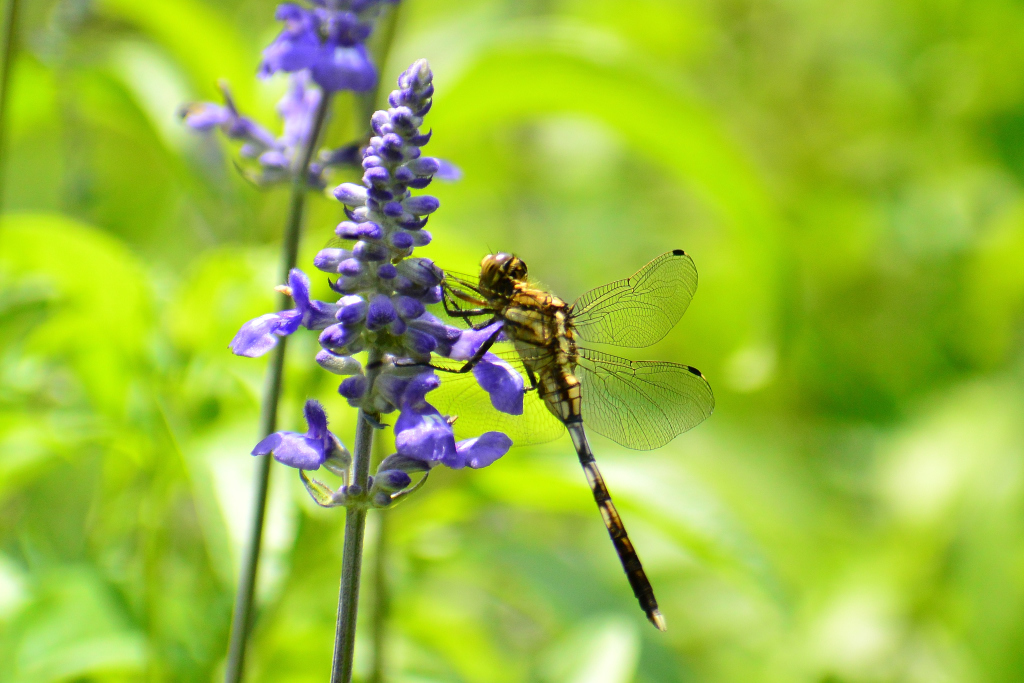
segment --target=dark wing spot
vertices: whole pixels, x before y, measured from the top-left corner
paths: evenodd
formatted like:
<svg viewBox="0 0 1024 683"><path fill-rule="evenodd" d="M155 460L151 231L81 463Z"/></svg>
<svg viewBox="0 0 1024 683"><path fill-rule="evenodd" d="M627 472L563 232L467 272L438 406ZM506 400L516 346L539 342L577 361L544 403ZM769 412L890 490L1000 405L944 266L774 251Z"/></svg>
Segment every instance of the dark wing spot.
<svg viewBox="0 0 1024 683"><path fill-rule="evenodd" d="M696 368L691 366L687 366L688 371L697 376L704 378L704 377L700 371Z"/></svg>
<svg viewBox="0 0 1024 683"><path fill-rule="evenodd" d="M676 249L672 251L672 254L676 256L682 256L687 255L685 251L681 249Z"/></svg>

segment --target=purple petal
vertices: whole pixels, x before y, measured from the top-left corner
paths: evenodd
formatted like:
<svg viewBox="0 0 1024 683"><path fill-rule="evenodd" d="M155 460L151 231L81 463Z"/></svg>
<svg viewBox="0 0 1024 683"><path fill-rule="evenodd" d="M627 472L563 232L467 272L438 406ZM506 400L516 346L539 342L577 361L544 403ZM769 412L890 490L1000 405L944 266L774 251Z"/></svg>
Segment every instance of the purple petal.
<svg viewBox="0 0 1024 683"><path fill-rule="evenodd" d="M275 432L266 437L257 444L251 452L252 455L267 455L273 452L281 442L281 432Z"/></svg>
<svg viewBox="0 0 1024 683"><path fill-rule="evenodd" d="M182 113L186 125L197 131L207 131L224 124L231 119L232 115L228 109L220 105L206 102L199 102L187 106Z"/></svg>
<svg viewBox="0 0 1024 683"><path fill-rule="evenodd" d="M462 331L461 335L453 345L449 357L458 360L470 360L483 343L493 335L495 331L503 325L502 321L498 321L480 330L467 329Z"/></svg>
<svg viewBox="0 0 1024 683"><path fill-rule="evenodd" d="M322 405L317 400L309 399L304 406L304 414L308 427L307 436L312 439L321 440L325 437L328 432L328 423L326 413Z"/></svg>
<svg viewBox="0 0 1024 683"><path fill-rule="evenodd" d="M305 436L290 432L280 432L281 440L273 452L273 457L284 465L305 470L317 470L326 458L322 440L309 438Z"/></svg>
<svg viewBox="0 0 1024 683"><path fill-rule="evenodd" d="M288 284L291 290L291 296L296 305L296 309L303 314L310 309L310 300L309 295L310 283L309 279L301 269L294 268L290 270L288 278Z"/></svg>
<svg viewBox="0 0 1024 683"><path fill-rule="evenodd" d="M399 454L427 462L445 462L456 457L456 447L451 425L435 410L428 411L403 410L395 424L395 439L396 449Z"/></svg>
<svg viewBox="0 0 1024 683"><path fill-rule="evenodd" d="M425 372L419 373L412 377L405 386L400 399L400 407L404 410L410 409L420 413L437 413L436 409L426 402L426 394L440 386L440 380L429 366Z"/></svg>
<svg viewBox="0 0 1024 683"><path fill-rule="evenodd" d="M313 79L327 91L348 90L361 92L369 90L376 84L377 74L375 67L370 61L364 46L360 44L350 47L345 47L328 43L318 52L315 61L309 66Z"/></svg>
<svg viewBox="0 0 1024 683"><path fill-rule="evenodd" d="M523 414L524 382L523 377L510 364L490 353L486 353L480 361L474 367L472 371L479 385L489 394L491 402L494 408L502 412L512 415L519 415Z"/></svg>
<svg viewBox="0 0 1024 683"><path fill-rule="evenodd" d="M457 455L450 464L445 460L444 464L454 469L461 468L467 466L476 469L488 466L508 452L512 445L512 440L506 435L500 432L487 432L479 437L461 441L456 444Z"/></svg>
<svg viewBox="0 0 1024 683"><path fill-rule="evenodd" d="M228 346L234 354L249 357L259 357L275 346L279 335L288 334L294 331L294 316L286 316L282 314L268 313L247 322L241 327ZM294 314L294 311L286 311L285 314Z"/></svg>
<svg viewBox="0 0 1024 683"><path fill-rule="evenodd" d="M434 173L434 177L441 180L449 182L454 182L460 180L463 175L461 168L446 160L438 158L439 166L438 170Z"/></svg>

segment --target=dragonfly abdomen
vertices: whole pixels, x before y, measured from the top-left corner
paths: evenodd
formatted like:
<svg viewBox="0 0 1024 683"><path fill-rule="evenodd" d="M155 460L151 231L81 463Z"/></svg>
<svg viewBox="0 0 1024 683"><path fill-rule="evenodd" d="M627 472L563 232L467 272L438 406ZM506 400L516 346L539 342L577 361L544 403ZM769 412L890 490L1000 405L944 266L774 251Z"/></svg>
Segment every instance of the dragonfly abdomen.
<svg viewBox="0 0 1024 683"><path fill-rule="evenodd" d="M659 609L652 587L613 501L590 448L581 421L574 421L566 425L570 433L581 464L606 527L635 596L650 621L660 630L666 630L666 622Z"/></svg>

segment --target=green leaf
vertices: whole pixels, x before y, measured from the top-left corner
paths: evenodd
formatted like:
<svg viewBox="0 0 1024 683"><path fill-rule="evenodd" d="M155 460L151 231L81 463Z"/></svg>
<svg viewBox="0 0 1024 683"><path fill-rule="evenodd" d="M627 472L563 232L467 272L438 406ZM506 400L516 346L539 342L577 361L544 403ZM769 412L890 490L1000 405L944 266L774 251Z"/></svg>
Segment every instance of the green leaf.
<svg viewBox="0 0 1024 683"><path fill-rule="evenodd" d="M122 243L97 229L57 214L23 214L5 216L0 223L0 273L8 280L32 281L49 292L52 312L22 340L25 353L66 360L71 364L94 404L103 411L121 414L125 407L129 386L135 377L143 376L152 316L151 292L144 267Z"/></svg>
<svg viewBox="0 0 1024 683"><path fill-rule="evenodd" d="M187 70L197 91L206 96L215 96L217 79L225 78L244 103L252 95L256 69L256 54L251 43L247 43L228 21L209 5L191 0L150 0L144 3L133 0L99 0L96 10L110 17L133 24L167 49Z"/></svg>

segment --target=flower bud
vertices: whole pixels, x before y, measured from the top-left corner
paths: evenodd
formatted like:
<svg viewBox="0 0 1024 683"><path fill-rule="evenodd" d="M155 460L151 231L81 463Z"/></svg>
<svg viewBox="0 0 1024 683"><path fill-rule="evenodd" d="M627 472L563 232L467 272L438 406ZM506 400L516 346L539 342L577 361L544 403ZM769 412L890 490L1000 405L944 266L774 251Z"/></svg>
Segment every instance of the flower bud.
<svg viewBox="0 0 1024 683"><path fill-rule="evenodd" d="M439 171L441 166L438 159L431 157L421 157L408 163L407 168L413 173L419 176L431 176Z"/></svg>
<svg viewBox="0 0 1024 683"><path fill-rule="evenodd" d="M387 259L389 255L387 247L379 243L364 241L358 241L353 250L353 254L355 258L361 261L382 261Z"/></svg>
<svg viewBox="0 0 1024 683"><path fill-rule="evenodd" d="M322 349L316 356L316 362L326 370L338 375L353 375L362 373L362 367L360 362L351 356L336 354L326 349Z"/></svg>
<svg viewBox="0 0 1024 683"><path fill-rule="evenodd" d="M375 187L386 187L390 179L390 173L386 168L378 166L379 167L372 167L366 170L363 176L363 182L367 185Z"/></svg>
<svg viewBox="0 0 1024 683"><path fill-rule="evenodd" d="M383 135L380 128L391 121L390 117L388 116L388 112L378 110L371 116L371 129L378 135Z"/></svg>
<svg viewBox="0 0 1024 683"><path fill-rule="evenodd" d="M435 337L431 335L416 329L408 329L405 335L405 339L408 346L415 355L425 355L430 353L436 349L438 345L438 341Z"/></svg>
<svg viewBox="0 0 1024 683"><path fill-rule="evenodd" d="M367 302L361 296L355 295L348 295L338 301L339 307L336 316L339 322L349 326L360 323L365 317L367 312L368 306Z"/></svg>
<svg viewBox="0 0 1024 683"><path fill-rule="evenodd" d="M314 266L321 271L331 273L337 273L340 263L351 256L350 252L344 249L336 248L328 248L320 251L314 258Z"/></svg>
<svg viewBox="0 0 1024 683"><path fill-rule="evenodd" d="M442 281L443 275L442 271L429 259L425 258L410 258L404 260L396 266L399 274L406 277L414 283L421 286L430 287L437 285Z"/></svg>
<svg viewBox="0 0 1024 683"><path fill-rule="evenodd" d="M367 196L367 189L363 186L352 183L343 183L335 188L333 192L334 197L346 205L354 207L362 206L366 202Z"/></svg>
<svg viewBox="0 0 1024 683"><path fill-rule="evenodd" d="M340 274L350 277L355 277L360 275L364 272L362 263L358 259L350 258L343 261L339 264L338 271Z"/></svg>
<svg viewBox="0 0 1024 683"><path fill-rule="evenodd" d="M373 479L373 488L390 493L401 490L411 485L412 481L410 475L401 470L396 469L394 470L378 470Z"/></svg>
<svg viewBox="0 0 1024 683"><path fill-rule="evenodd" d="M367 383L365 376L361 375L354 375L343 380L339 386L338 393L351 401L359 400L365 394Z"/></svg>
<svg viewBox="0 0 1024 683"><path fill-rule="evenodd" d="M416 299L411 297L400 295L392 297L392 302L398 314L402 319L411 320L419 317L424 313L425 309L422 303Z"/></svg>
<svg viewBox="0 0 1024 683"><path fill-rule="evenodd" d="M439 207L439 202L435 197L428 195L419 195L421 196L409 197L402 202L403 208L411 214L418 216L428 215L436 211Z"/></svg>
<svg viewBox="0 0 1024 683"><path fill-rule="evenodd" d="M411 248L414 243L413 237L407 232L397 231L391 235L389 240L392 246L393 247L398 250L406 250Z"/></svg>
<svg viewBox="0 0 1024 683"><path fill-rule="evenodd" d="M397 318L388 325L388 329L391 334L395 336L401 336L406 332L407 326L406 322L399 318Z"/></svg>
<svg viewBox="0 0 1024 683"><path fill-rule="evenodd" d="M366 325L369 330L378 330L384 327L396 319L397 315L393 306L389 298L384 295L376 295L370 303L367 315Z"/></svg>
<svg viewBox="0 0 1024 683"><path fill-rule="evenodd" d="M360 336L360 328L357 326L346 326L341 324L337 324L328 327L319 335L319 342L322 347L338 354L344 355L353 341Z"/></svg>

